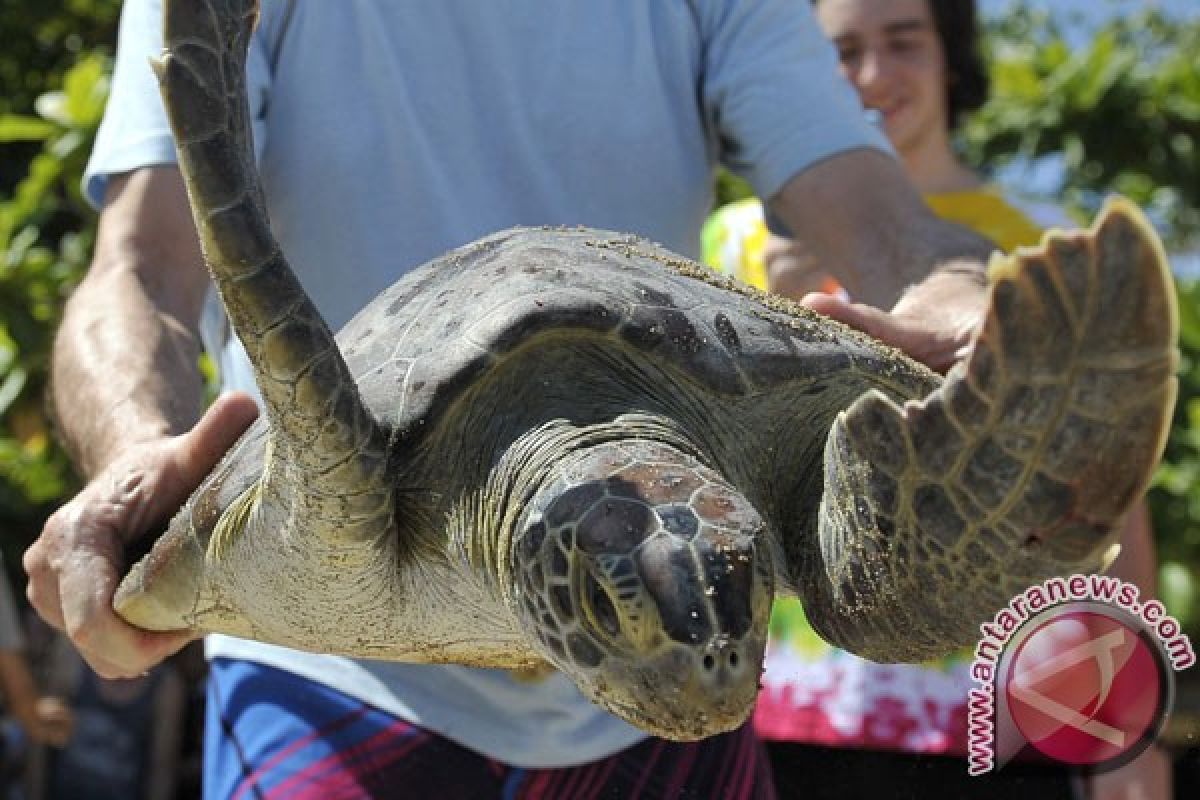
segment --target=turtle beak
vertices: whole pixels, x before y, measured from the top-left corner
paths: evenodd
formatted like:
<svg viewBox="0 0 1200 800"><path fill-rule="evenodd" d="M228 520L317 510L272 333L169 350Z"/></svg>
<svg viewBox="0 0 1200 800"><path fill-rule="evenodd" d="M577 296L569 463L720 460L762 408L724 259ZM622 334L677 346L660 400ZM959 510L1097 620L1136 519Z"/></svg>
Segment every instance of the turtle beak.
<svg viewBox="0 0 1200 800"><path fill-rule="evenodd" d="M658 624L650 626L662 634L655 645L627 658L628 679L620 703L610 710L662 736L678 740L703 738L738 727L749 717L756 698L766 644L769 613L773 595L773 557L760 528L740 532L704 526L689 543L670 537L654 537L643 544L636 557L637 569L648 603L640 607L643 616L651 609L657 612ZM621 609L623 617L636 609Z"/></svg>
<svg viewBox="0 0 1200 800"><path fill-rule="evenodd" d="M755 704L767 630L764 623L760 629L736 642L716 637L701 647L672 645L647 658L629 660L626 667L623 691L612 691L617 687L607 686L604 692L589 692L593 700L627 721L661 737L679 741L697 740L735 729L748 719Z"/></svg>

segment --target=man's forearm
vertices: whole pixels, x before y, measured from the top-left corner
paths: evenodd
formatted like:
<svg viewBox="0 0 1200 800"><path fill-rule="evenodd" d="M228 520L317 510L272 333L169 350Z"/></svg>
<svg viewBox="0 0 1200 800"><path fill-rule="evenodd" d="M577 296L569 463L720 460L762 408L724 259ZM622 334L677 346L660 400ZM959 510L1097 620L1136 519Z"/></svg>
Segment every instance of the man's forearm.
<svg viewBox="0 0 1200 800"><path fill-rule="evenodd" d="M175 318L156 310L133 271L117 268L90 276L73 296L57 338L52 368L52 404L60 433L77 464L89 477L104 467L118 452L132 443L183 431L193 423L201 411L203 386L197 367L199 348L195 337Z"/></svg>
<svg viewBox="0 0 1200 800"><path fill-rule="evenodd" d="M92 268L69 302L57 338L52 364L52 405L60 433L79 468L90 478L129 445L186 430L197 418L202 408L202 382L197 363L199 345L196 330L208 280L179 171L173 167L145 168L112 179L100 220Z"/></svg>
<svg viewBox="0 0 1200 800"><path fill-rule="evenodd" d="M816 257L820 268L837 279L856 300L884 309L892 309L908 289L919 286L925 290L981 293L986 282L983 266L995 245L966 228L940 220L928 209L895 160L875 150L856 150L834 156L793 177L774 199L771 207ZM777 285L771 288L786 291L786 276L776 276Z"/></svg>
<svg viewBox="0 0 1200 800"><path fill-rule="evenodd" d="M37 689L24 659L20 653L12 651L0 651L0 697L8 707L12 714L20 720L23 725L30 725L36 715Z"/></svg>

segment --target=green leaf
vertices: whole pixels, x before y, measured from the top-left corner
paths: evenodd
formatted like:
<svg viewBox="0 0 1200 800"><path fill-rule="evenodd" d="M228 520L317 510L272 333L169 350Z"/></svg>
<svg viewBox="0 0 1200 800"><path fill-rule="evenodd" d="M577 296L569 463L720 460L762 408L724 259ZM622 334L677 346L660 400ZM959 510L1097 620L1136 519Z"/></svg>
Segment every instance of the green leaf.
<svg viewBox="0 0 1200 800"><path fill-rule="evenodd" d="M14 236L10 242L4 255L4 266L11 269L17 267L24 259L29 250L35 245L40 235L38 229L32 226L26 226Z"/></svg>
<svg viewBox="0 0 1200 800"><path fill-rule="evenodd" d="M68 71L64 79L65 108L70 121L77 126L90 127L98 123L102 116L109 88L107 59L96 56L89 56L78 63Z"/></svg>
<svg viewBox="0 0 1200 800"><path fill-rule="evenodd" d="M1193 620L1200 604L1200 578L1197 577L1198 573L1184 564L1168 561L1161 565L1158 574L1159 593L1168 610L1186 628Z"/></svg>
<svg viewBox="0 0 1200 800"><path fill-rule="evenodd" d="M13 402L17 399L24 388L28 377L27 371L21 366L13 367L0 383L0 415L6 413Z"/></svg>
<svg viewBox="0 0 1200 800"><path fill-rule="evenodd" d="M67 159L90 143L89 137L77 130L71 130L59 137L50 144L49 153L61 160Z"/></svg>
<svg viewBox="0 0 1200 800"><path fill-rule="evenodd" d="M5 327L0 324L0 375L6 375L12 367L18 355L18 348L9 335Z"/></svg>
<svg viewBox="0 0 1200 800"><path fill-rule="evenodd" d="M58 133L60 128L56 125L41 118L15 114L0 115L0 143L4 143L24 141L39 141L47 139Z"/></svg>

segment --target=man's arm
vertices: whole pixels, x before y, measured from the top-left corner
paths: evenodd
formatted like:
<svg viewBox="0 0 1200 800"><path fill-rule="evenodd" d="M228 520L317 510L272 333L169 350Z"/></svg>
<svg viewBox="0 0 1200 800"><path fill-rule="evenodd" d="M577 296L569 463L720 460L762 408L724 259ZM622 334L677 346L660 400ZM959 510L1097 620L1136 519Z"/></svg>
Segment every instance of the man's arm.
<svg viewBox="0 0 1200 800"><path fill-rule="evenodd" d="M59 698L43 697L31 673L25 650L24 636L3 564L0 559L0 702L19 722L34 742L62 745L70 733L71 721L70 713Z"/></svg>
<svg viewBox="0 0 1200 800"><path fill-rule="evenodd" d="M157 439L186 430L198 418L202 400L202 382L196 366L199 348L196 330L208 282L181 177L176 167L147 168L111 179L101 216L91 269L69 301L57 336L52 365L52 405L59 431L77 466L91 478L132 443Z"/></svg>
<svg viewBox="0 0 1200 800"><path fill-rule="evenodd" d="M73 721L70 709L61 698L41 694L35 682L24 654L18 651L0 650L0 694L12 715L18 720L28 736L35 742L61 747L70 736Z"/></svg>
<svg viewBox="0 0 1200 800"><path fill-rule="evenodd" d="M929 210L896 161L877 150L863 149L844 152L816 164L791 178L770 202L771 208L814 255L821 267L862 303L851 303L829 295L808 295L805 304L880 338L937 369L945 370L961 356L982 316L986 285L984 266L995 245L965 228L939 219ZM772 273L770 290L794 295L805 275L789 275L785 268Z"/></svg>
<svg viewBox="0 0 1200 800"><path fill-rule="evenodd" d="M133 628L114 615L110 601L124 570L123 545L163 523L183 501L257 413L251 400L243 395L221 400L189 431L201 409L202 385L197 368L197 325L208 281L179 171L174 167L145 168L112 180L102 212L92 267L68 304L52 362L53 406L63 438L90 482L83 491L49 518L40 537L25 554L29 600L46 621L65 632L95 670L105 677L127 677L141 672L180 648L192 637L186 633L155 634Z"/></svg>

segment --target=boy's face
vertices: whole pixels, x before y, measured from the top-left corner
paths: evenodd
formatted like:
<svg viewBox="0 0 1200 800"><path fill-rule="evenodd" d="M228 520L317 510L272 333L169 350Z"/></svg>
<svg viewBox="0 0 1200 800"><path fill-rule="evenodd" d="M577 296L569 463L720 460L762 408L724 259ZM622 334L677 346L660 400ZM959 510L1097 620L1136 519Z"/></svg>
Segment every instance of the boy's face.
<svg viewBox="0 0 1200 800"><path fill-rule="evenodd" d="M947 129L945 101L946 91L946 69L944 56L928 0L819 0L816 7L817 20L837 48L843 73L857 89L865 107L879 111L885 131L892 143L902 155L918 148L932 136L944 139Z"/></svg>

